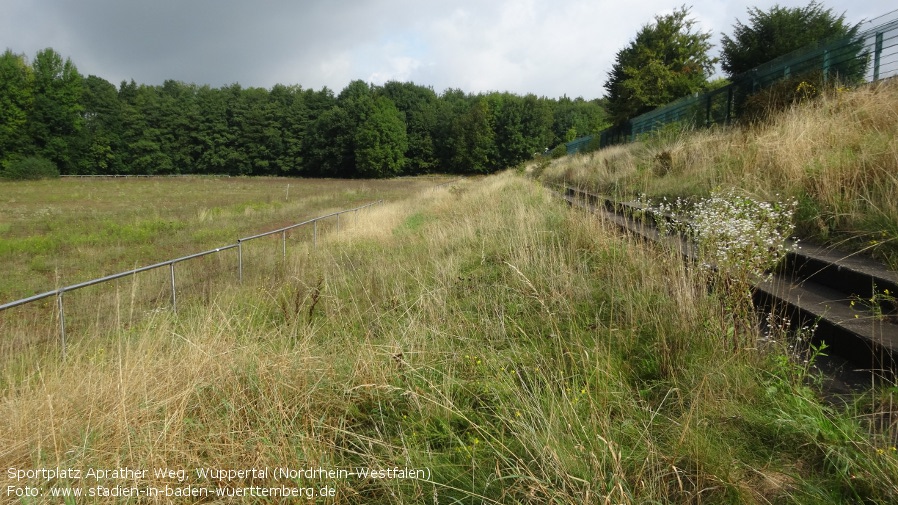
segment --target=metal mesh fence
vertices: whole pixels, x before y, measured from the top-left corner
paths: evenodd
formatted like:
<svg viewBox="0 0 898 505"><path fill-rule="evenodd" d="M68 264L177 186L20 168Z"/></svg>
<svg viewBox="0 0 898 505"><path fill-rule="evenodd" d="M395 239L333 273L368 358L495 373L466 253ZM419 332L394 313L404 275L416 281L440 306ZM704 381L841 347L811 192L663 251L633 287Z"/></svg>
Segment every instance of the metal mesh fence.
<svg viewBox="0 0 898 505"><path fill-rule="evenodd" d="M578 138L566 144L568 154L635 140L640 136L672 123L698 127L730 123L746 114L749 96L788 80L806 80L816 87L828 85L849 86L891 78L898 76L898 10L865 23L855 36L821 41L770 61L732 79L729 85L707 92L686 97L631 119L624 124L607 129L597 135Z"/></svg>

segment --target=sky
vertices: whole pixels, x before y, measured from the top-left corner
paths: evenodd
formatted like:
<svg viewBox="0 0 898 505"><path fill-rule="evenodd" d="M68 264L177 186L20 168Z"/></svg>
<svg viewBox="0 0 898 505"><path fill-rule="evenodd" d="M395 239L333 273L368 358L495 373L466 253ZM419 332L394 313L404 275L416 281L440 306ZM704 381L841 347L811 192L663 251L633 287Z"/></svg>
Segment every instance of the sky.
<svg viewBox="0 0 898 505"><path fill-rule="evenodd" d="M152 85L169 79L218 87L237 83L242 86L271 88L274 84L299 85L306 90L326 87L338 92L355 79L378 85L393 80L429 86L439 93L450 88L470 93L506 91L521 95L531 93L552 98L567 97L600 98L604 93L603 86L617 51L626 46L642 26L682 5L682 0L619 1L615 0L96 0L3 0L3 15L0 19L0 48L31 57L48 46L73 62L83 75L97 75L117 85L124 79ZM747 23L749 5L765 10L777 3L794 8L808 3L766 0L693 0L691 13L701 30L713 33L712 55L717 57L721 32L730 34L737 19ZM894 0L829 0L822 3L854 24L895 10Z"/></svg>

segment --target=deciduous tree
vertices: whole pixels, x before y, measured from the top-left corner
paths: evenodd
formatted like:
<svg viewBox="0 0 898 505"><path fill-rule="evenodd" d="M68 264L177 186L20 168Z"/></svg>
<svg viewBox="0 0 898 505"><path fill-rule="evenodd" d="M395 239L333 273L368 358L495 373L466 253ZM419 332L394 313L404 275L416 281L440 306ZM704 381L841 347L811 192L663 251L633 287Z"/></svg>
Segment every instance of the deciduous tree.
<svg viewBox="0 0 898 505"><path fill-rule="evenodd" d="M366 98L366 105L368 109L356 129L354 137L354 152L357 175L361 177L372 178L394 177L400 174L405 162L405 153L407 149L407 143L406 126L400 113L392 101L384 97Z"/></svg>
<svg viewBox="0 0 898 505"><path fill-rule="evenodd" d="M63 60L62 56L52 49L48 48L38 52L32 64L34 76L34 103L28 123L34 145L39 154L55 163L62 173L69 173L75 168L78 155L76 148L78 141L77 137L81 129L83 107L82 103L83 79L70 59Z"/></svg>
<svg viewBox="0 0 898 505"><path fill-rule="evenodd" d="M33 73L24 56L12 53L8 48L0 57L0 172L29 148L30 144L26 129L34 99L33 92L34 78Z"/></svg>

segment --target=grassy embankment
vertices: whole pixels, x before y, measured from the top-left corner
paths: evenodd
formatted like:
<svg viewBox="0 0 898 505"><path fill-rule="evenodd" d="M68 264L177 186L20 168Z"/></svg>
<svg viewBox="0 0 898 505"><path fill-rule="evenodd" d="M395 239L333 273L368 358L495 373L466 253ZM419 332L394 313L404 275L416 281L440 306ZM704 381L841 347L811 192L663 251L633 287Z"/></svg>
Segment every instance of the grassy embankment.
<svg viewBox="0 0 898 505"><path fill-rule="evenodd" d="M898 501L898 457L891 442L868 434L866 411L838 412L821 404L807 385L807 366L791 355L783 337L761 346L755 329L735 323L724 293L708 292L706 273L685 266L675 252L655 249L622 235L594 217L568 209L535 183L508 173L375 208L315 249L300 243L284 271L273 260L266 275L173 314L162 310L143 323L74 345L65 364L49 359L3 379L0 412L0 459L8 467L188 469L188 484L217 486L192 474L195 467L239 469L287 466L295 468L405 467L430 470L430 480L344 478L254 482L239 479L227 485L334 485L337 496L323 503L724 503L884 503ZM185 485L151 475L119 485ZM255 504L278 500L244 499Z"/></svg>
<svg viewBox="0 0 898 505"><path fill-rule="evenodd" d="M714 129L684 132L671 128L640 143L614 147L590 154L559 159L542 168L541 180L578 185L618 199L629 200L643 193L656 202L665 197L706 197L718 189L736 188L762 201L797 201L796 232L803 239L852 251L866 250L898 269L898 174L898 82L893 79L852 90L833 90L772 116L770 120L751 127Z"/></svg>

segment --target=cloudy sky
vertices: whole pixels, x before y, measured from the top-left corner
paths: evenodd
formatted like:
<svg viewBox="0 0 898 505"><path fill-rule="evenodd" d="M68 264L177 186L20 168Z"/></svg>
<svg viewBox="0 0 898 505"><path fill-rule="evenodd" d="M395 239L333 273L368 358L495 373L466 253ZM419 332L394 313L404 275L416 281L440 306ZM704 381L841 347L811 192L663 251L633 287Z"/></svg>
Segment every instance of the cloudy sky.
<svg viewBox="0 0 898 505"><path fill-rule="evenodd" d="M132 79L139 83L161 84L166 78L216 87L234 83L268 88L277 83L320 89L324 85L338 92L353 78L380 85L388 80L411 81L441 91L455 87L467 92L508 91L519 94L598 98L616 52L630 41L642 25L682 4L682 0L654 0L623 2L619 0L67 0L4 0L3 15L0 19L0 48L31 56L46 46L73 60L81 73L100 76L114 83ZM746 20L747 6L804 6L807 2L760 0L694 0L691 12L703 30L713 32L716 56L720 32L730 33L735 19ZM854 23L895 10L894 0L830 0L823 3Z"/></svg>

